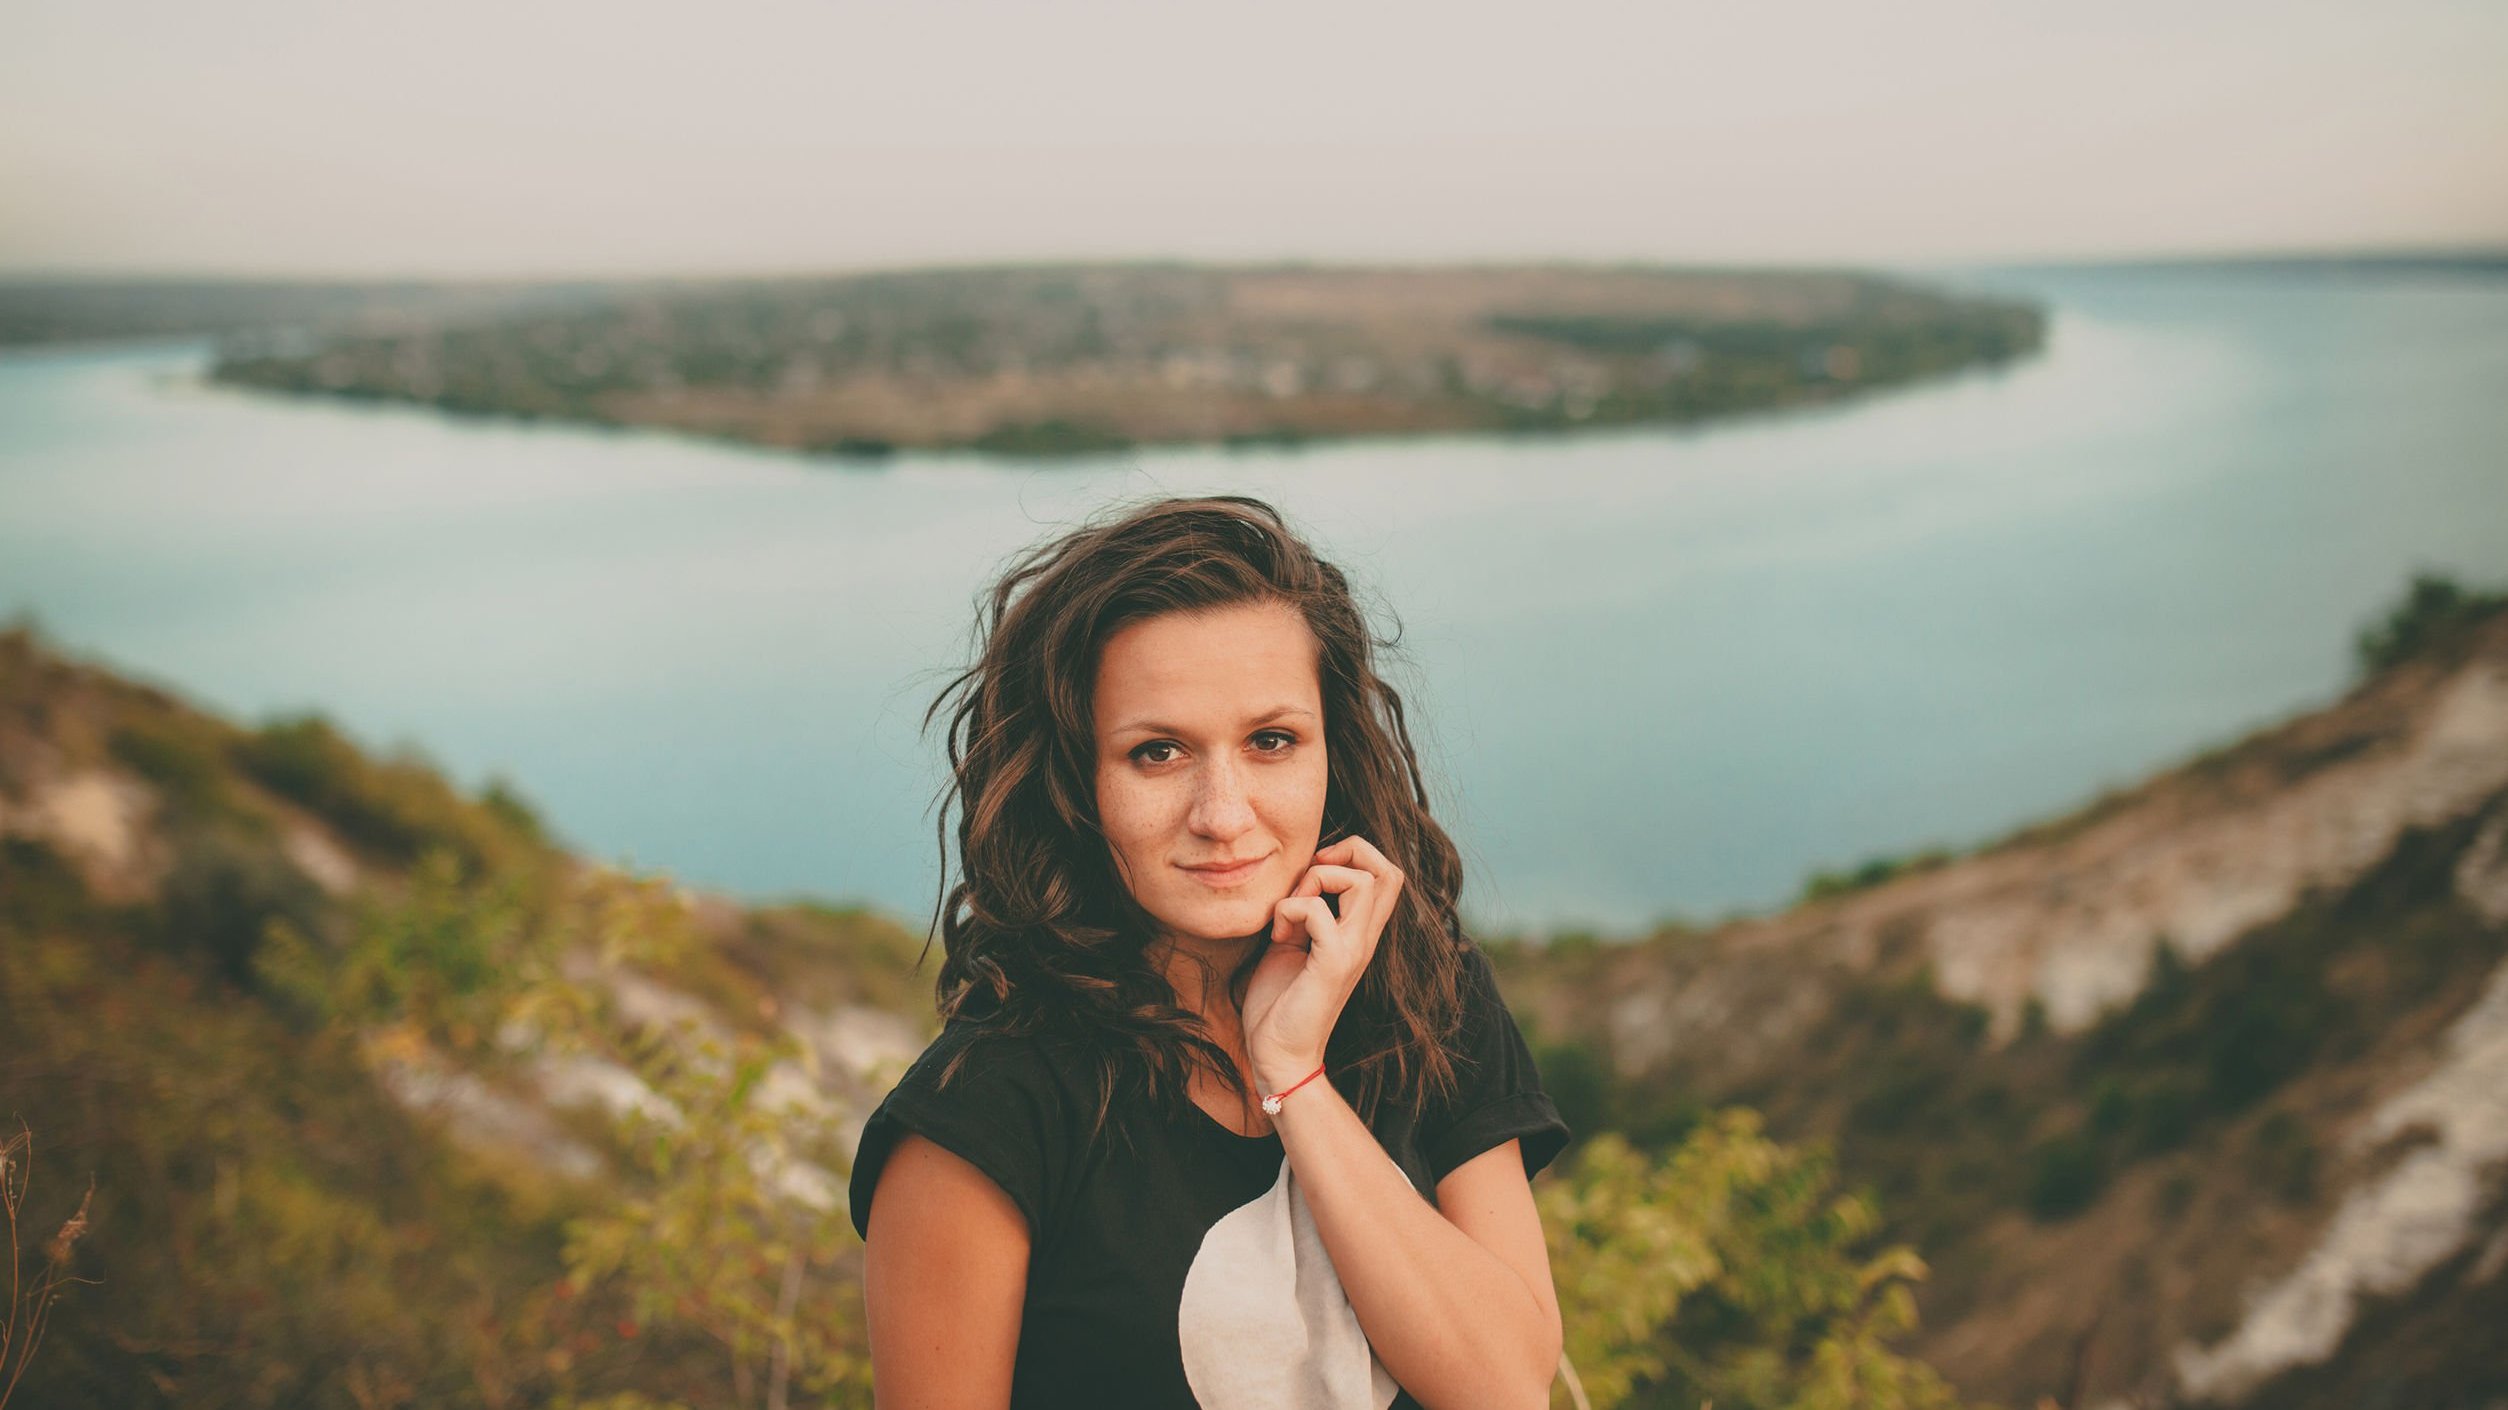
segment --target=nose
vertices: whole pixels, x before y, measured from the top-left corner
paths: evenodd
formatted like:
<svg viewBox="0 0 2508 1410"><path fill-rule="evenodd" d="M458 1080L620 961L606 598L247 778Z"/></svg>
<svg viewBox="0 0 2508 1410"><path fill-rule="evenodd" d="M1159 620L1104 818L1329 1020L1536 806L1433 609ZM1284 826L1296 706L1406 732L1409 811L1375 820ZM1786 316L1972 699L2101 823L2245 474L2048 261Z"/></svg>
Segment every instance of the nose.
<svg viewBox="0 0 2508 1410"><path fill-rule="evenodd" d="M1193 804L1188 816L1188 826L1193 833L1223 843L1229 842L1251 830L1255 824L1255 814L1250 802L1244 779L1233 761L1222 760L1201 771Z"/></svg>

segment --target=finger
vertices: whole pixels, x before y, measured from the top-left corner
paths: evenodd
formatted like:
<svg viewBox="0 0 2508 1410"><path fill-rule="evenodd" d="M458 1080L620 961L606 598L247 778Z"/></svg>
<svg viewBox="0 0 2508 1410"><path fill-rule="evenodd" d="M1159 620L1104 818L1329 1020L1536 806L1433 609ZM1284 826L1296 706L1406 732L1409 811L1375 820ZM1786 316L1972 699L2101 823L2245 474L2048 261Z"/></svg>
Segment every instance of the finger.
<svg viewBox="0 0 2508 1410"><path fill-rule="evenodd" d="M1276 903L1272 937L1275 943L1286 943L1302 932L1307 940L1310 953L1317 953L1319 948L1335 944L1340 938L1335 919L1319 896L1290 896Z"/></svg>
<svg viewBox="0 0 2508 1410"><path fill-rule="evenodd" d="M1362 837L1352 835L1318 850L1314 855L1317 863L1344 866L1364 871L1398 886L1403 874L1379 849Z"/></svg>
<svg viewBox="0 0 2508 1410"><path fill-rule="evenodd" d="M1377 849L1363 838L1352 835L1316 852L1317 863L1310 871L1336 865L1363 872L1380 884L1360 895L1360 900L1368 934L1379 932L1390 922L1404 879L1403 874ZM1344 916L1350 915L1350 908L1344 905Z"/></svg>
<svg viewBox="0 0 2508 1410"><path fill-rule="evenodd" d="M1372 955L1376 942L1373 931L1350 915L1333 916L1322 897L1293 898L1282 904L1293 904L1302 909L1297 923L1306 931L1307 951L1314 966L1338 983L1352 983Z"/></svg>
<svg viewBox="0 0 2508 1410"><path fill-rule="evenodd" d="M1319 895L1327 892L1338 894L1374 884L1376 878L1368 873L1351 867L1319 864L1309 868L1291 894L1296 895Z"/></svg>
<svg viewBox="0 0 2508 1410"><path fill-rule="evenodd" d="M1349 846L1351 863L1368 872L1380 884L1366 897L1370 912L1369 925L1372 932L1380 932L1390 921L1407 877L1378 849L1362 837L1354 835L1343 842Z"/></svg>

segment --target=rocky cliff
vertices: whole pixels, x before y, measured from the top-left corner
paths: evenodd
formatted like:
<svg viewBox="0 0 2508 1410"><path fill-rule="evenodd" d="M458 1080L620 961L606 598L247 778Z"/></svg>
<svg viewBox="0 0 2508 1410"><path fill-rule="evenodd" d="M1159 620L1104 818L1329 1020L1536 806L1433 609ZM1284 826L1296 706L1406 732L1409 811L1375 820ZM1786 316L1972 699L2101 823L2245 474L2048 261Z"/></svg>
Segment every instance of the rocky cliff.
<svg viewBox="0 0 2508 1410"><path fill-rule="evenodd" d="M2508 848L2508 614L2495 613L2364 682L2331 706L2289 720L1967 857L1935 860L1850 893L1712 930L1509 955L1510 989L1564 1080L1589 1072L1588 1120L1676 1130L1694 1108L1732 1100L1764 1106L1781 1135L1827 1138L1937 1266L1920 1350L1970 1392L2027 1403L2487 1404L2508 1390L2498 1331L2508 1320Z"/></svg>

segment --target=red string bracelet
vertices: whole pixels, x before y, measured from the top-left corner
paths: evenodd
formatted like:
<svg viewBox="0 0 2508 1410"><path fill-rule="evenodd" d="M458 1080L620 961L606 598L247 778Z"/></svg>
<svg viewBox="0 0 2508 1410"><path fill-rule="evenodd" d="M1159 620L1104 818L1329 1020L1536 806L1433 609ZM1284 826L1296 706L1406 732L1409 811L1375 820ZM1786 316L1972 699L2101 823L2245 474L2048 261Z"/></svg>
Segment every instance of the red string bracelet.
<svg viewBox="0 0 2508 1410"><path fill-rule="evenodd" d="M1261 1096L1259 1105L1267 1115L1276 1115L1281 1109L1286 1097L1324 1073L1325 1067L1319 1064L1317 1069L1279 1093Z"/></svg>

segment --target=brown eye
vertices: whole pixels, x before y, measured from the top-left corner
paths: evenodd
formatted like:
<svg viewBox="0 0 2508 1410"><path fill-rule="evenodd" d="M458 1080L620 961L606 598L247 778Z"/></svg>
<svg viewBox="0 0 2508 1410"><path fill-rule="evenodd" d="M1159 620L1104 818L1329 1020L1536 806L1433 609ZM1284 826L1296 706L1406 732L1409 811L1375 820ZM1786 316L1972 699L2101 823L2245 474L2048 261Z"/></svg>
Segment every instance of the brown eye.
<svg viewBox="0 0 2508 1410"><path fill-rule="evenodd" d="M1169 762L1169 757L1150 757L1153 751L1172 751L1178 747L1173 740L1152 740L1135 747L1128 755L1134 762L1154 764Z"/></svg>
<svg viewBox="0 0 2508 1410"><path fill-rule="evenodd" d="M1286 753L1297 741L1296 736L1281 730L1264 730L1256 733L1252 738L1256 744L1258 752L1275 753ZM1266 748L1261 742L1267 739L1278 740L1277 746Z"/></svg>

